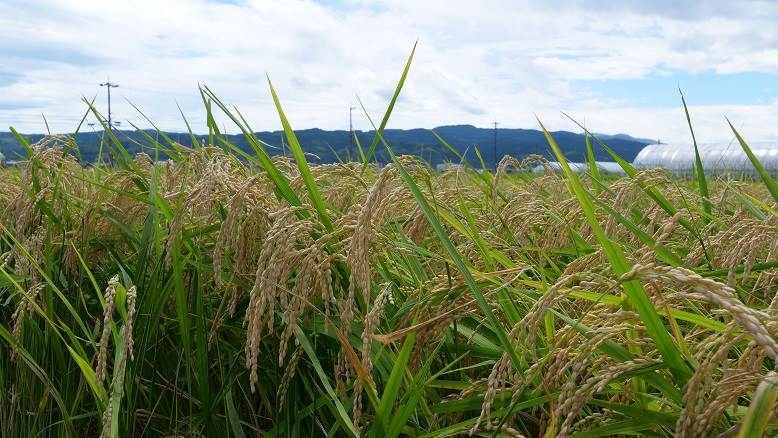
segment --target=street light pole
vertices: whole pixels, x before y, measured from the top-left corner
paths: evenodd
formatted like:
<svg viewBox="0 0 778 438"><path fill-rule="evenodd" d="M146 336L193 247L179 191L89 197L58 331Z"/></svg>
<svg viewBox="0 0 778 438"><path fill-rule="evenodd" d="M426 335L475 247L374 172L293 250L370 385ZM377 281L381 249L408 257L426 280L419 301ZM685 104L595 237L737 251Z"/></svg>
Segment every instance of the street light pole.
<svg viewBox="0 0 778 438"><path fill-rule="evenodd" d="M350 106L349 109L349 124L350 126L349 133L350 131L349 148L348 152L349 156L349 160L354 160L353 156L354 138L352 111L357 108Z"/></svg>
<svg viewBox="0 0 778 438"><path fill-rule="evenodd" d="M497 166L497 129L498 123L499 122L495 121L493 122L494 130L493 152L493 167L496 172Z"/></svg>
<svg viewBox="0 0 778 438"><path fill-rule="evenodd" d="M112 138L113 134L112 129L113 128L111 106L111 88L116 88L120 86L109 81L107 82L98 84L102 87L103 86L107 88L108 112L108 118L109 140L109 144L113 145L112 144Z"/></svg>

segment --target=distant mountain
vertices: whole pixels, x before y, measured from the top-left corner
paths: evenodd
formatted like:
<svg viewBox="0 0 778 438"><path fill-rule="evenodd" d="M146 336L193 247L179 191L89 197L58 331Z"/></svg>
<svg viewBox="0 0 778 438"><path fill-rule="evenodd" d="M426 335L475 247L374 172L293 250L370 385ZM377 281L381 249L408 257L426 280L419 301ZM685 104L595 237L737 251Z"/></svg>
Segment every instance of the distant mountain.
<svg viewBox="0 0 778 438"><path fill-rule="evenodd" d="M479 163L476 147L488 166L492 165L494 154L494 130L466 125L451 125L428 129L387 129L382 136L397 154L406 154L419 156L433 164L449 161L458 161L455 155L437 140L433 131L473 163ZM329 163L345 160L349 155L350 136L348 131L342 130L331 131L314 128L295 131L298 139L312 162ZM551 151L542 132L534 129L502 129L497 130L497 158L507 154L519 158L535 153L552 158ZM623 158L631 161L644 146L653 141L645 139L636 139L624 134L610 136L598 136ZM570 161L585 161L585 136L563 130L551 133ZM116 135L130 154L145 152L153 156L153 142L148 140L147 136L158 137L157 132L117 131ZM87 162L94 161L99 153L103 132L78 133L76 140L79 146L81 160ZM290 154L282 131L257 132L255 136L271 146L267 151L272 155ZM10 133L0 133L0 151L10 160L18 159L25 153ZM228 141L247 153L254 153L242 135L226 135ZM363 149L367 150L374 136L374 131L356 131L356 136ZM169 137L186 146L192 146L189 133L169 133ZM376 149L376 159L380 162L386 162L390 159L380 142ZM595 144L596 158L603 161L612 161L611 157ZM42 139L42 134L24 135L31 143ZM208 135L196 135L202 142ZM359 156L355 145L352 154Z"/></svg>
<svg viewBox="0 0 778 438"><path fill-rule="evenodd" d="M633 141L648 144L653 144L658 143L658 139L654 139L638 138L625 134L621 133L612 135L597 133L593 134L603 141L608 140L612 140L617 139L622 140Z"/></svg>

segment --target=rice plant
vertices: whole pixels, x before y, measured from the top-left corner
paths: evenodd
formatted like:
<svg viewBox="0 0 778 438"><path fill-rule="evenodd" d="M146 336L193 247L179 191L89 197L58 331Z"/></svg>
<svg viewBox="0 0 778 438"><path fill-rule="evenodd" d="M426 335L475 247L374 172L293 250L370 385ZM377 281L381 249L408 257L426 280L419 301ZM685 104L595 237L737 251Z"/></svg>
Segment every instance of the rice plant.
<svg viewBox="0 0 778 438"><path fill-rule="evenodd" d="M595 437L600 436L754 437L776 432L778 390L775 369L778 356L778 202L775 182L764 172L760 181L709 179L701 171L692 181L673 179L660 170L638 171L615 154L627 177L573 173L550 134L547 139L564 172L537 176L521 171L545 159L505 157L494 174L463 159L463 167L437 174L415 157L395 156L381 135L410 68L410 58L391 102L362 161L310 166L275 89L269 86L294 159L271 155L243 118L205 87L201 90L209 124L208 141L186 148L163 135L148 138L151 153L131 157L116 136L104 149L114 165L88 168L75 162L73 137L53 135L34 145L18 135L28 154L22 166L0 172L0 436L425 436ZM221 136L214 112L233 121L255 151L247 155ZM370 159L383 147L393 160L381 168ZM590 150L608 145L591 136ZM750 153L747 142L735 131L742 148ZM172 161L156 160L163 151Z"/></svg>

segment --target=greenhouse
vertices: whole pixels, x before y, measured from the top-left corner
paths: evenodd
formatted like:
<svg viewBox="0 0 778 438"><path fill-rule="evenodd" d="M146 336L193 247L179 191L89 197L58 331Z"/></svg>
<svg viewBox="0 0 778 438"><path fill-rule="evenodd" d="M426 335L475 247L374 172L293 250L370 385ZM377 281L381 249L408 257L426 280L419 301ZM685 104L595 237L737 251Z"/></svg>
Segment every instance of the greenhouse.
<svg viewBox="0 0 778 438"><path fill-rule="evenodd" d="M695 165L695 156L693 144L651 144L644 147L636 157L633 163L637 169L664 168L678 175L691 175ZM705 171L710 174L755 175L756 170L738 142L729 143L715 143L699 145L700 157ZM749 143L750 148L768 172L774 176L778 176L778 142L772 143L763 142L759 143Z"/></svg>
<svg viewBox="0 0 778 438"><path fill-rule="evenodd" d="M600 173L610 173L624 175L625 173L622 167L617 162L608 162L596 161L596 165ZM549 169L557 172L561 172L561 166L559 162L549 162L542 165L538 165L532 168L533 173L544 173ZM569 165L572 171L576 173L584 173L589 171L589 167L588 163L580 162L568 162Z"/></svg>

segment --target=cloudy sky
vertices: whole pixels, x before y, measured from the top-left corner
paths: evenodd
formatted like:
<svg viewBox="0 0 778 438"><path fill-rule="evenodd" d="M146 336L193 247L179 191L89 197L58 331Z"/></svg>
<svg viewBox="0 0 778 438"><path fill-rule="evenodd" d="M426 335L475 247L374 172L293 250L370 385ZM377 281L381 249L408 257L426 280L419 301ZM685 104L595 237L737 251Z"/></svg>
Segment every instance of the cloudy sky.
<svg viewBox="0 0 778 438"><path fill-rule="evenodd" d="M197 0L67 1L3 0L0 4L0 127L13 126L24 132L44 132L43 114L54 132L72 131L86 108L80 99L96 97L100 110L105 110L105 89L97 85L109 79L121 86L112 92L114 118L148 127L130 101L165 130L185 130L178 106L196 130L202 132L205 116L196 86L206 84L224 100L238 107L256 130L274 130L280 127L268 90L266 74L273 80L293 128L348 129L348 107L361 98L372 117L381 118L415 40L419 41L413 65L389 127L406 128L468 123L487 128L494 119L504 127L537 128L536 114L550 129L578 130L561 112L567 112L596 132L621 133L670 141L690 140L678 93L679 85L686 94L698 138L704 141L726 141L730 138L725 115L752 140L778 140L778 5L774 2L748 1L514 1L434 1L332 0L313 1ZM355 128L370 128L363 112L354 111Z"/></svg>

